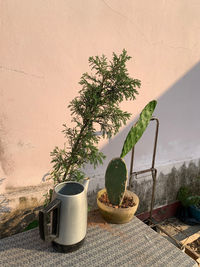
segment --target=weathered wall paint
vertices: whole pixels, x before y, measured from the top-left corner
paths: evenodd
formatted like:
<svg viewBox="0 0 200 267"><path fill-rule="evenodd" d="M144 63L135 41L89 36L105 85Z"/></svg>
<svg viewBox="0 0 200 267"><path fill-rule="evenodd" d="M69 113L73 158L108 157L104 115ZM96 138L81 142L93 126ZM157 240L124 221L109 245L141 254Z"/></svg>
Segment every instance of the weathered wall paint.
<svg viewBox="0 0 200 267"><path fill-rule="evenodd" d="M0 1L0 33L1 39L0 62L0 171L0 178L5 178L0 188L1 191L6 187L17 187L41 184L42 179L51 167L49 154L55 145L62 146L64 140L61 131L63 122L70 124L70 115L67 105L76 96L79 89L78 81L82 73L88 70L88 56L105 54L111 56L112 51L119 53L125 47L133 59L128 65L130 74L136 78L140 78L143 84L136 102L123 104L124 108L136 116L150 99L158 98L156 113L161 122L156 163L160 166L200 157L199 140L200 125L198 116L200 107L198 103L199 93L197 89L199 83L198 66L200 51L200 19L199 15L200 5L199 1L193 0L163 1L157 0L153 2L135 0L131 1L95 0L76 1L70 0L56 2L52 0L44 1L40 0L34 1L19 0L9 1ZM91 176L90 191L104 185L104 173L107 163L113 156L117 156L120 152L123 141L135 117L133 116L129 124L116 137L109 141L103 141L99 147L108 155L104 165L95 170L88 165L85 172ZM153 130L149 128L142 140L137 146L136 167L142 168L148 164L151 154L151 138ZM130 160L130 154L126 159L128 165Z"/></svg>
<svg viewBox="0 0 200 267"><path fill-rule="evenodd" d="M155 199L154 203L154 207L156 208L167 205L173 203L177 200L177 193L181 186L189 186L194 194L199 194L200 190L200 161L191 161L181 164L177 164L176 167L171 166L171 171L166 173L162 171L158 174L156 182ZM138 179L134 179L131 185L131 189L139 195L140 202L138 210L138 214L139 213L151 210L150 209L152 193L152 179L150 175L142 176L138 177Z"/></svg>

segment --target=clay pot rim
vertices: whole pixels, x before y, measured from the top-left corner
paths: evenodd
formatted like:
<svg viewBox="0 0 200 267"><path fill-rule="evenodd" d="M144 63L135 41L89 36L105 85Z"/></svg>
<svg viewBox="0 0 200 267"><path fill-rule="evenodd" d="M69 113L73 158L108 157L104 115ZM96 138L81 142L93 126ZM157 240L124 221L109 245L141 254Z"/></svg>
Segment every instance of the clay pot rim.
<svg viewBox="0 0 200 267"><path fill-rule="evenodd" d="M97 204L98 206L102 206L107 210L112 212L116 211L114 212L126 212L137 209L139 203L139 199L137 195L133 192L128 190L125 191L125 196L130 195L132 196L135 204L133 207L123 208L120 207L116 208L108 206L103 203L99 200L99 198L102 194L106 192L106 188L102 188L104 189L99 190L97 194Z"/></svg>

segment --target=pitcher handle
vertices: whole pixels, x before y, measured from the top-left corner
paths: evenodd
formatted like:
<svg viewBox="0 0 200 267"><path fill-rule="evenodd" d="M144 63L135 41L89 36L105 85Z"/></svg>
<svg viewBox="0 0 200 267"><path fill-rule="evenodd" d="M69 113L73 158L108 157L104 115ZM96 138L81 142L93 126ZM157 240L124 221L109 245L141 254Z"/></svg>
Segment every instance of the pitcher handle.
<svg viewBox="0 0 200 267"><path fill-rule="evenodd" d="M45 240L51 241L58 237L59 233L59 227L60 215L60 211L61 201L58 199L54 199L53 201L46 206L43 210L39 212L39 231L41 239L47 241ZM50 224L52 231L51 229L51 233L49 233L49 231L47 221L47 216L51 213L49 212L53 212L52 217L51 226Z"/></svg>

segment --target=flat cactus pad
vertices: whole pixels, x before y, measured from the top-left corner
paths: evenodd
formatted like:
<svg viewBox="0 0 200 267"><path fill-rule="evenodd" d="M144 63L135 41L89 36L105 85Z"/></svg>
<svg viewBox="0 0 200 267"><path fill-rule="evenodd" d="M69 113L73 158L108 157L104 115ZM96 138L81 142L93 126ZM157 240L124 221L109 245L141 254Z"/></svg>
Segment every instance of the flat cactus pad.
<svg viewBox="0 0 200 267"><path fill-rule="evenodd" d="M127 179L128 177L126 165L123 159L119 158L113 158L108 165L105 176L105 185L108 197L109 200L111 204L116 205L121 205L125 192L127 184Z"/></svg>

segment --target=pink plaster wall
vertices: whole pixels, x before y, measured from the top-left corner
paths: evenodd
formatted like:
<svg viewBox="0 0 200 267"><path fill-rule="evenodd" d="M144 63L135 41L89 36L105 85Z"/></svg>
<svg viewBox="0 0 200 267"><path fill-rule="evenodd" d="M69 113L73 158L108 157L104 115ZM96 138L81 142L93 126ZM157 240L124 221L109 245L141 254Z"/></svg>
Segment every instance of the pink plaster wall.
<svg viewBox="0 0 200 267"><path fill-rule="evenodd" d="M67 105L76 96L79 89L78 83L82 73L88 70L88 56L99 55L103 53L109 57L113 51L120 53L124 47L133 58L128 64L130 75L141 80L143 84L136 102L122 105L129 111L136 115L149 100L160 97L198 62L200 57L200 15L200 2L196 0L159 1L131 0L83 0L62 0L58 1L52 0L12 0L0 0L0 7L0 163L0 178L6 178L3 186L23 186L40 184L42 178L50 169L50 153L55 145L62 146L63 142L63 137L61 133L63 123L70 123L70 115ZM109 159L111 154L106 147L110 143L105 141L100 144L105 150ZM118 140L119 147L123 139L123 135ZM95 172L91 169L90 174L95 176ZM167 159L165 155L163 162Z"/></svg>

